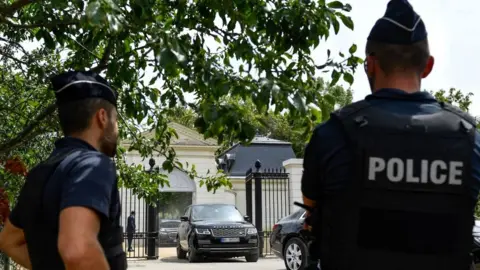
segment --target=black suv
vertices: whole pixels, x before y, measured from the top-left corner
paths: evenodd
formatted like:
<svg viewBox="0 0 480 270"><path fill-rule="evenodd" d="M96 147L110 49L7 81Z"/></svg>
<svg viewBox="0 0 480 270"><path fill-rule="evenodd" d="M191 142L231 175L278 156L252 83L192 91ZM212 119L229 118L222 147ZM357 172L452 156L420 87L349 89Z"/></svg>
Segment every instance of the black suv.
<svg viewBox="0 0 480 270"><path fill-rule="evenodd" d="M242 216L234 205L222 204L200 204L187 207L178 230L177 243L177 256L180 260L188 257L189 262L194 262L207 257L217 257L228 258L245 256L247 262L254 262L258 261L259 253L258 245L259 239L256 228L249 222L249 218Z"/></svg>

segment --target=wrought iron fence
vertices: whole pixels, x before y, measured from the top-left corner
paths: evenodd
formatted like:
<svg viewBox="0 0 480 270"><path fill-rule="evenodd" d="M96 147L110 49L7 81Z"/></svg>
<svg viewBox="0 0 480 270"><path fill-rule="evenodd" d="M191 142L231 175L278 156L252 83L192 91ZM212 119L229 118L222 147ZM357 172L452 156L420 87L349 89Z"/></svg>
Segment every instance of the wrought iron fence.
<svg viewBox="0 0 480 270"><path fill-rule="evenodd" d="M2 253L0 253L0 270L22 270L26 269L22 267L11 260L4 254Z"/></svg>
<svg viewBox="0 0 480 270"><path fill-rule="evenodd" d="M273 255L270 244L270 236L273 225L280 219L290 214L291 207L289 175L284 168L272 169L261 169L261 164L258 160L255 164L255 170L250 169L246 173L245 183L246 197L246 205L247 215L250 216L260 235L260 256Z"/></svg>

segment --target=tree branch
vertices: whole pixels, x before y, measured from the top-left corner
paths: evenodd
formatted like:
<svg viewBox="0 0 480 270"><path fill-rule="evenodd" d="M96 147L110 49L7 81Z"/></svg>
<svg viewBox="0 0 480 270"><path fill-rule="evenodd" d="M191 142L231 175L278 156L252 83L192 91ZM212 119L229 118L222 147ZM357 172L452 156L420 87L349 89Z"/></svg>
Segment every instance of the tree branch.
<svg viewBox="0 0 480 270"><path fill-rule="evenodd" d="M10 16L23 7L39 0L18 0L14 2L9 6L5 7L0 11L0 15L1 14L6 17Z"/></svg>
<svg viewBox="0 0 480 270"><path fill-rule="evenodd" d="M9 20L10 19L0 17L0 21L5 23L11 27L18 29L27 29L40 28L44 28L51 29L58 26L62 26L75 25L79 24L79 22L75 20L60 21L52 22L44 22L46 23L41 22L32 24L17 24Z"/></svg>
<svg viewBox="0 0 480 270"><path fill-rule="evenodd" d="M40 113L15 137L7 141L0 144L0 154L6 153L10 151L32 135L32 131L39 126L42 121L55 111L56 107L56 104L50 104Z"/></svg>
<svg viewBox="0 0 480 270"><path fill-rule="evenodd" d="M8 39L1 37L0 36L0 41L2 41L13 45L19 48L24 54L28 54L26 50L25 50L23 46L16 42L8 40Z"/></svg>
<svg viewBox="0 0 480 270"><path fill-rule="evenodd" d="M18 63L26 65L28 63L24 61L23 61L12 56L4 53L0 50L0 55L10 59Z"/></svg>

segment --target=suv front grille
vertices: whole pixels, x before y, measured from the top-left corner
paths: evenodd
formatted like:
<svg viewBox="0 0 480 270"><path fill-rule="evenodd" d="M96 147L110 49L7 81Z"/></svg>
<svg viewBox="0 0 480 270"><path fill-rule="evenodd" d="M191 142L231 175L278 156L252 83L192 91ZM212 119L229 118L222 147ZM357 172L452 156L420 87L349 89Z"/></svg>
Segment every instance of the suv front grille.
<svg viewBox="0 0 480 270"><path fill-rule="evenodd" d="M244 237L246 234L246 229L244 228L213 228L212 231L213 236L218 237Z"/></svg>

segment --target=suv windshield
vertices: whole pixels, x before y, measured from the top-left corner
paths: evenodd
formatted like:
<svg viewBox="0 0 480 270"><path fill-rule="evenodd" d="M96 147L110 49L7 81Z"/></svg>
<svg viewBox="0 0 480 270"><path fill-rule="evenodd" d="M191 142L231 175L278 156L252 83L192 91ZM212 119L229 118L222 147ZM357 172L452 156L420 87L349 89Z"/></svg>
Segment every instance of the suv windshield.
<svg viewBox="0 0 480 270"><path fill-rule="evenodd" d="M232 205L198 205L193 207L192 218L194 221L207 220L211 220L228 221L237 222L244 221L244 218L240 212Z"/></svg>

